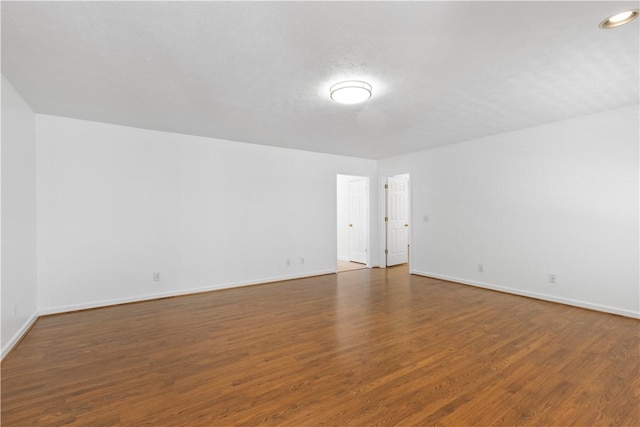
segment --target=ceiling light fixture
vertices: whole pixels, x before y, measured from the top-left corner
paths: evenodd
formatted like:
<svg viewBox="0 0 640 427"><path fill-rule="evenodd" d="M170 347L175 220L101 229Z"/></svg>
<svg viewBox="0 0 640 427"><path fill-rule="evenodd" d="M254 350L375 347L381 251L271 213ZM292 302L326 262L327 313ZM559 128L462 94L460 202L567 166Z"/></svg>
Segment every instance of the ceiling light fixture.
<svg viewBox="0 0 640 427"><path fill-rule="evenodd" d="M600 23L600 28L607 29L613 28L629 23L639 16L639 12L636 8L635 10L630 10L618 13L607 18Z"/></svg>
<svg viewBox="0 0 640 427"><path fill-rule="evenodd" d="M357 81L345 81L334 84L330 89L330 96L334 101L345 104L354 104L363 102L369 99L372 94L372 87L369 83L362 81Z"/></svg>

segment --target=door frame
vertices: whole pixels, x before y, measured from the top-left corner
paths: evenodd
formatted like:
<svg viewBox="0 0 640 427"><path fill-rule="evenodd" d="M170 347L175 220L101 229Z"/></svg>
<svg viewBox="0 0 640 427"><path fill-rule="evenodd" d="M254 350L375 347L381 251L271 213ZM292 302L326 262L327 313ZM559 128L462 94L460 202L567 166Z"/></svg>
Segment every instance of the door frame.
<svg viewBox="0 0 640 427"><path fill-rule="evenodd" d="M413 256L412 244L413 226L412 211L413 197L412 193L413 187L411 178L412 174L410 170L404 170L400 171L386 172L380 175L380 214L381 221L380 234L380 263L379 261L380 268L387 268L387 223L385 219L388 215L388 193L387 188L388 182L388 178L399 175L408 175L408 217L409 231L407 235L408 253L407 259L409 274L412 273L411 267L413 264L412 260Z"/></svg>

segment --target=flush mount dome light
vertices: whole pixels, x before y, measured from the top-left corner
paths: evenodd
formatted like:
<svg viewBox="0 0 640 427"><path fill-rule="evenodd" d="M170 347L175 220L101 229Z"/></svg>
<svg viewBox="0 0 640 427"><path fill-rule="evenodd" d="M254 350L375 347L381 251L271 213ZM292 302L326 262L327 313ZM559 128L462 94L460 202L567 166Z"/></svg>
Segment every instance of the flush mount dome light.
<svg viewBox="0 0 640 427"><path fill-rule="evenodd" d="M357 81L345 81L334 84L330 89L330 96L334 101L345 104L354 104L363 102L369 99L372 94L372 87L369 83L362 81Z"/></svg>
<svg viewBox="0 0 640 427"><path fill-rule="evenodd" d="M628 23L632 21L638 17L639 12L636 8L636 10L630 10L618 13L604 20L600 24L600 28L607 29L614 28Z"/></svg>

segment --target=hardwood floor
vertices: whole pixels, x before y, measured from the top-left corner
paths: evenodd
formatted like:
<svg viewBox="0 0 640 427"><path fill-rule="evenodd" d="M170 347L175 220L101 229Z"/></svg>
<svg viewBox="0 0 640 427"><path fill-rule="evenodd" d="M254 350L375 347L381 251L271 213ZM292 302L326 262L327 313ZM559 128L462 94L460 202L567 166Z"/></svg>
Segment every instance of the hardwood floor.
<svg viewBox="0 0 640 427"><path fill-rule="evenodd" d="M403 267L385 269L370 269L51 316L39 319L32 331L2 362L2 425L142 425L165 426L279 425L296 426L323 425L437 425L441 426L494 425L640 425L640 321L411 275Z"/></svg>
<svg viewBox="0 0 640 427"><path fill-rule="evenodd" d="M337 271L339 272L357 270L367 268L365 264L347 261L337 260Z"/></svg>

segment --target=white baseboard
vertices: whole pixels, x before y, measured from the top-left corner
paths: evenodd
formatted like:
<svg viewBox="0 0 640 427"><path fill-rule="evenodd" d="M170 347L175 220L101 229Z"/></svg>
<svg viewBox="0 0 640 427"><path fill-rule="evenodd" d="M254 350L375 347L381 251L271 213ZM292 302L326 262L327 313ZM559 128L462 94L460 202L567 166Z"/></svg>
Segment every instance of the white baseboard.
<svg viewBox="0 0 640 427"><path fill-rule="evenodd" d="M22 338L29 330L39 317L38 313L34 313L13 336L1 350L0 360L3 360L4 358L11 350Z"/></svg>
<svg viewBox="0 0 640 427"><path fill-rule="evenodd" d="M348 261L346 262L350 261L348 256L338 256L337 259L341 261Z"/></svg>
<svg viewBox="0 0 640 427"><path fill-rule="evenodd" d="M52 307L41 309L38 314L43 315L57 314L68 312L128 303L192 294L224 289L283 281L309 277L336 273L335 269L331 270L325 270L307 273L273 277L250 281L234 282L194 288L176 290L159 293L105 300L69 305Z"/></svg>
<svg viewBox="0 0 640 427"><path fill-rule="evenodd" d="M583 308L610 313L633 318L640 318L640 312L636 312L629 310L577 300L546 294L516 289L492 284L432 273L415 270L411 270L411 274L418 275L467 285L523 296Z"/></svg>
<svg viewBox="0 0 640 427"><path fill-rule="evenodd" d="M37 320L39 316L108 306L156 299L211 291L246 286L310 277L335 273L335 270L323 270L309 273L281 276L242 282L236 282L151 294L70 305L53 307L42 309L37 313L33 314L29 319L2 349L0 360L5 357ZM416 270L413 270L409 273L418 275L503 292L523 296L584 308L635 318L640 318L640 313L629 310L544 294L501 286Z"/></svg>

